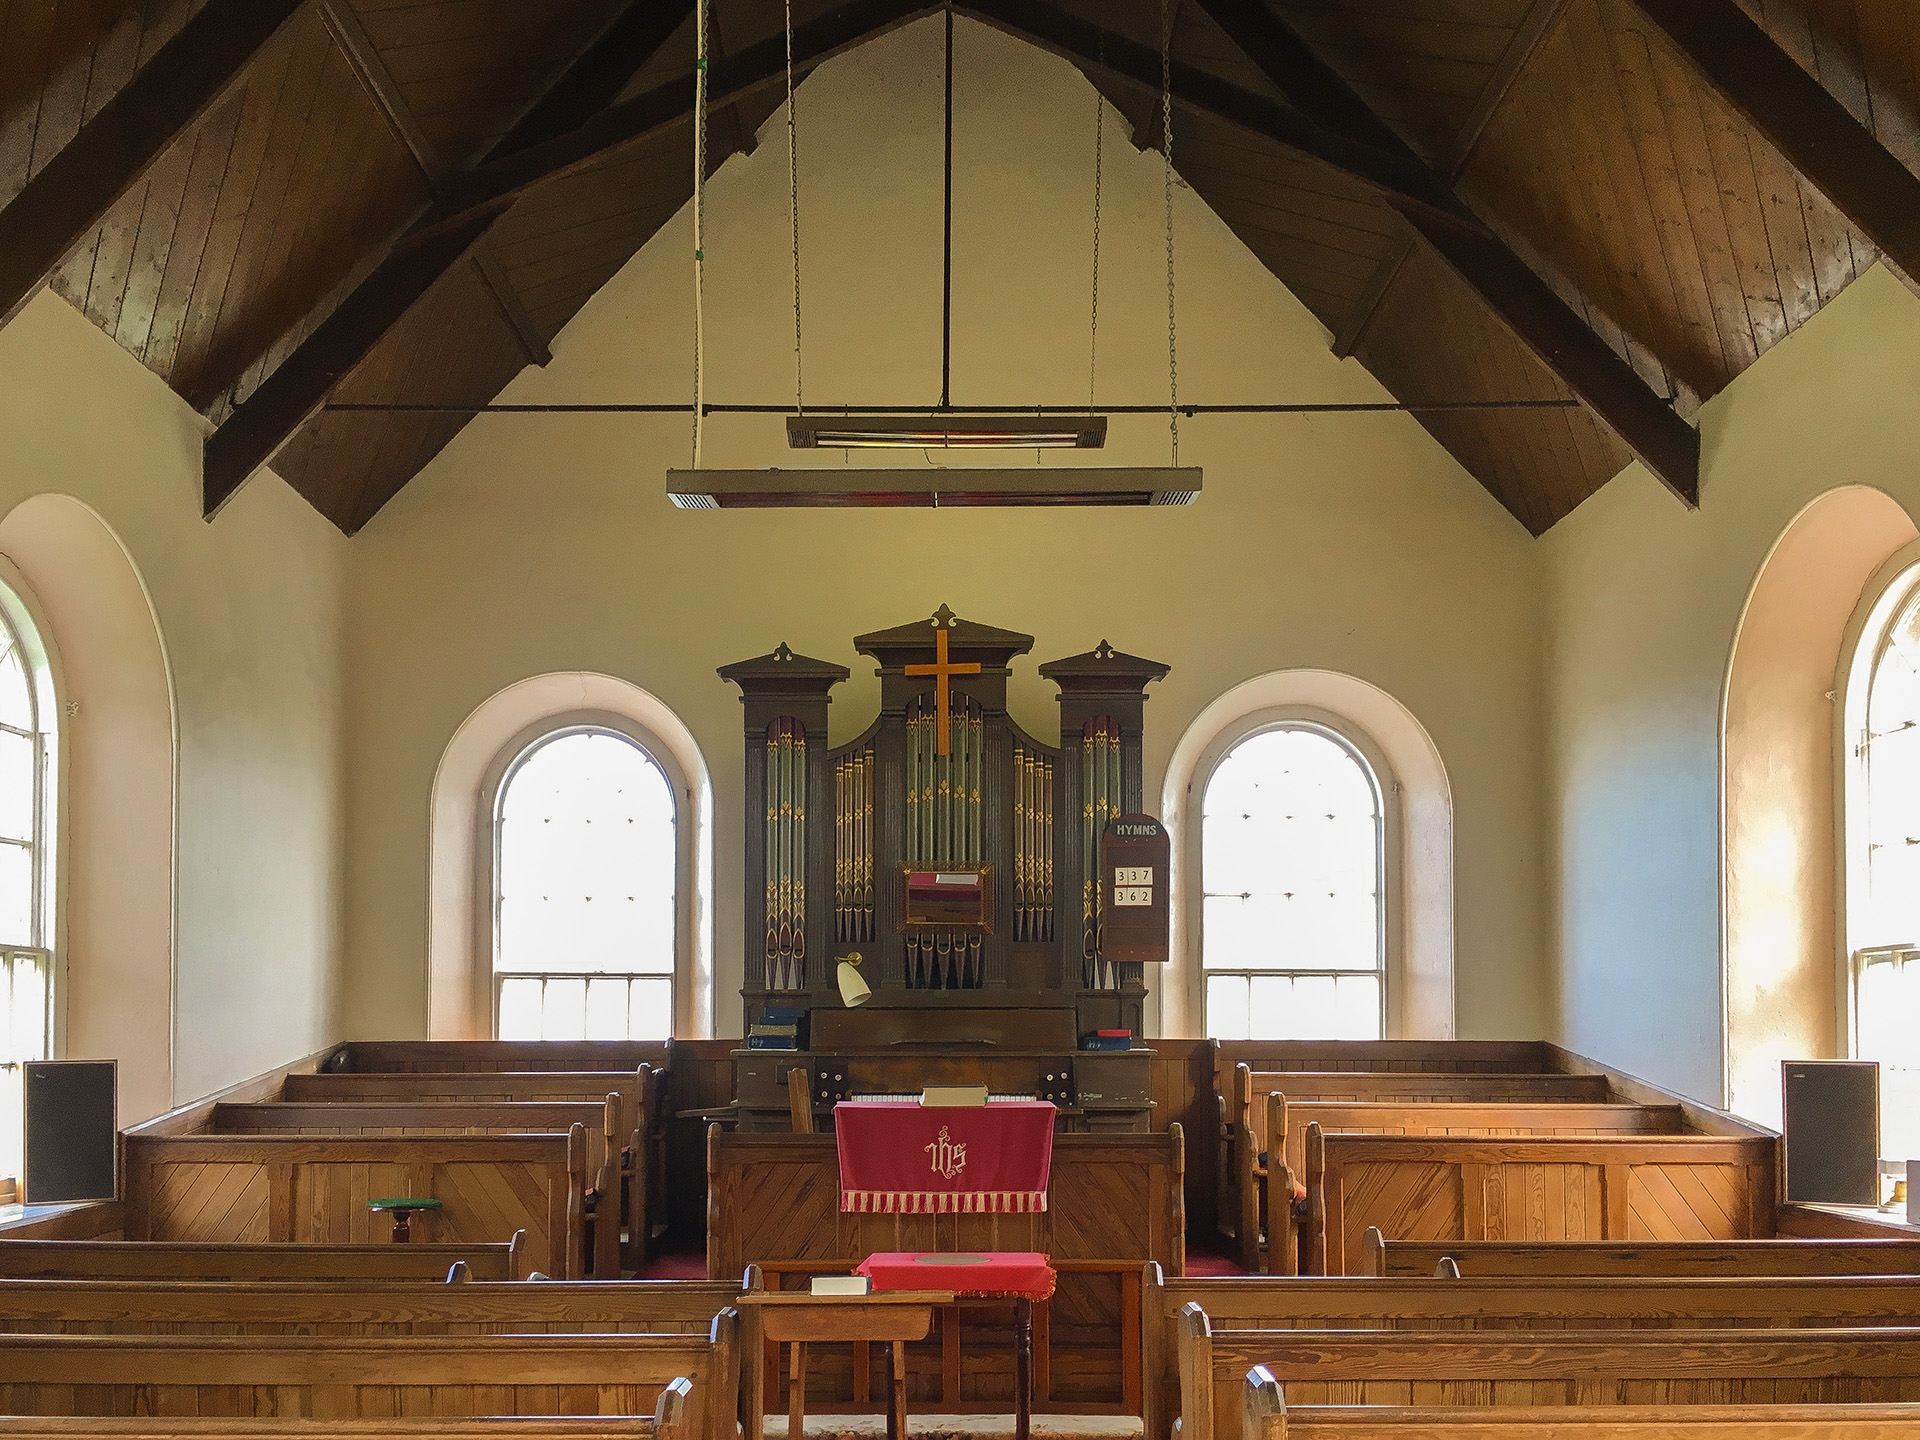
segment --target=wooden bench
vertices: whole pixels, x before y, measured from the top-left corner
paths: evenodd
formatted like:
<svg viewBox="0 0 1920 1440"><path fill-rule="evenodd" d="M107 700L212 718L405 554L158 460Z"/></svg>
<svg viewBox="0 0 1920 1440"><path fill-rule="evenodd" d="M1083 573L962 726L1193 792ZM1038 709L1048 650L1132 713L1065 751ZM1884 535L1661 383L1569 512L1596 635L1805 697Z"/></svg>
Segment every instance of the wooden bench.
<svg viewBox="0 0 1920 1440"><path fill-rule="evenodd" d="M162 1417L114 1418L0 1417L0 1436L10 1440L390 1440L564 1440L695 1440L685 1419L693 1387L682 1377L663 1389L653 1417L499 1417L428 1419L340 1420L296 1418L210 1419Z"/></svg>
<svg viewBox="0 0 1920 1440"><path fill-rule="evenodd" d="M1306 1139L1306 1269L1313 1274L1347 1274L1363 1265L1362 1240L1369 1226L1397 1239L1436 1241L1483 1240L1726 1240L1772 1236L1777 1142L1764 1136L1706 1134L1507 1138L1328 1135L1309 1122Z"/></svg>
<svg viewBox="0 0 1920 1440"><path fill-rule="evenodd" d="M715 1314L734 1303L742 1288L738 1283L698 1281L475 1282L431 1285L354 1282L37 1281L0 1284L0 1333L309 1335L335 1337L423 1334L469 1335L507 1333L708 1333Z"/></svg>
<svg viewBox="0 0 1920 1440"><path fill-rule="evenodd" d="M591 1101L304 1103L287 1101L214 1105L207 1125L208 1134L399 1137L566 1135L577 1125L585 1127L586 1175L580 1204L587 1217L589 1269L595 1278L619 1279L622 1256L619 1214L621 1138L621 1105L617 1094L605 1093Z"/></svg>
<svg viewBox="0 0 1920 1440"><path fill-rule="evenodd" d="M629 1237L623 1263L635 1271L644 1264L653 1227L665 1217L655 1192L664 1179L663 1071L645 1063L630 1071L401 1072L301 1074L287 1076L280 1099L292 1103L468 1103L596 1100L610 1093L619 1096L621 1148L623 1152L623 1216Z"/></svg>
<svg viewBox="0 0 1920 1440"><path fill-rule="evenodd" d="M1375 1227L1361 1237L1359 1272L1370 1276L1433 1276L1448 1258L1461 1276L1472 1277L1635 1276L1741 1276L1920 1275L1920 1242L1894 1238L1867 1240L1759 1239L1728 1242L1696 1241L1649 1241L1627 1244L1593 1241L1528 1242L1464 1241L1445 1242L1384 1240Z"/></svg>
<svg viewBox="0 0 1920 1440"><path fill-rule="evenodd" d="M503 1041L499 1040L403 1041L349 1041L337 1047L319 1067L320 1073L512 1072L527 1071L631 1071L643 1065L665 1069L669 1063L671 1041Z"/></svg>
<svg viewBox="0 0 1920 1440"><path fill-rule="evenodd" d="M1243 1384L1250 1369L1260 1365L1300 1403L1369 1406L1600 1406L1629 1404L1876 1402L1920 1400L1920 1330L1904 1327L1816 1330L1530 1330L1523 1332L1215 1329L1200 1305L1187 1305L1182 1311L1180 1336L1181 1440L1241 1440Z"/></svg>
<svg viewBox="0 0 1920 1440"><path fill-rule="evenodd" d="M523 1279L530 1270L525 1232L517 1230L510 1241L498 1243L335 1244L0 1240L0 1278L20 1280L118 1280L366 1282L373 1281L444 1281L455 1263L465 1263L471 1280L510 1281Z"/></svg>
<svg viewBox="0 0 1920 1440"><path fill-rule="evenodd" d="M1920 1432L1920 1404L1702 1405L1677 1409L1647 1406L1593 1407L1375 1407L1288 1405L1283 1387L1264 1367L1255 1366L1244 1380L1241 1429L1247 1440L1906 1440Z"/></svg>
<svg viewBox="0 0 1920 1440"><path fill-rule="evenodd" d="M1144 1281L1148 1328L1143 1333L1143 1368L1148 1375L1148 1434L1160 1434L1179 1406L1178 1339L1181 1311L1197 1303L1215 1325L1238 1330L1314 1329L1417 1330L1818 1328L1910 1325L1920 1313L1920 1278L1898 1276L1765 1278L1565 1277L1548 1284L1529 1278L1469 1279L1318 1277L1304 1283L1291 1277L1163 1278L1150 1266Z"/></svg>
<svg viewBox="0 0 1920 1440"><path fill-rule="evenodd" d="M654 1412L662 1391L681 1378L692 1384L688 1429L701 1440L735 1440L738 1411L737 1315L730 1307L715 1315L708 1334L408 1336L352 1339L279 1336L166 1336L0 1335L0 1414L94 1416L191 1413L241 1418L298 1415L333 1420L410 1416L647 1415Z"/></svg>
<svg viewBox="0 0 1920 1440"><path fill-rule="evenodd" d="M385 1195L439 1198L445 1207L424 1221L425 1238L468 1242L526 1231L526 1265L558 1279L584 1276L586 1146L584 1125L563 1136L340 1137L329 1139L274 1136L128 1134L124 1140L125 1233L128 1239L366 1244L388 1239L389 1223L367 1211L367 1200Z"/></svg>
<svg viewBox="0 0 1920 1440"><path fill-rule="evenodd" d="M1314 1123L1327 1135L1465 1136L1486 1137L1583 1136L1654 1134L1677 1135L1686 1129L1681 1107L1571 1101L1527 1102L1294 1101L1280 1090L1267 1093L1265 1116L1251 1124L1252 1140L1242 1149L1249 1155L1267 1154L1267 1163L1236 1179L1258 1191L1256 1217L1267 1217L1272 1230L1261 1268L1281 1274L1298 1273L1299 1242L1294 1201L1301 1194L1306 1170L1306 1133Z"/></svg>

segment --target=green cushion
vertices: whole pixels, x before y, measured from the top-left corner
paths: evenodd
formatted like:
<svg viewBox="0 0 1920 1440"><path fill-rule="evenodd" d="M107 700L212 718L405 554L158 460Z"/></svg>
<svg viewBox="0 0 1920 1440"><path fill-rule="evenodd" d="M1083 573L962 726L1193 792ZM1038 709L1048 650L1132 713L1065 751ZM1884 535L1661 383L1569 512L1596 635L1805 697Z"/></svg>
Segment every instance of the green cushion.
<svg viewBox="0 0 1920 1440"><path fill-rule="evenodd" d="M368 1208L373 1211L414 1210L442 1209L442 1201L432 1198L411 1198L399 1197L374 1199L368 1202Z"/></svg>

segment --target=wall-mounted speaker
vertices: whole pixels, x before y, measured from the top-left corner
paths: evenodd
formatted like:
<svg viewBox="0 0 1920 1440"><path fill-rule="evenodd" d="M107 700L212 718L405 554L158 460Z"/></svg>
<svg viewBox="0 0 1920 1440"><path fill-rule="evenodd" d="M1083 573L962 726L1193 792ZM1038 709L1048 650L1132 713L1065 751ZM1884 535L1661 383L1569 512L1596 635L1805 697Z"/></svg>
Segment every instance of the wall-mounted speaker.
<svg viewBox="0 0 1920 1440"><path fill-rule="evenodd" d="M1782 1063L1786 1200L1793 1202L1876 1206L1879 1202L1879 1065L1871 1061L1787 1061Z"/></svg>
<svg viewBox="0 0 1920 1440"><path fill-rule="evenodd" d="M117 1199L117 1061L33 1061L24 1065L24 1191L27 1204Z"/></svg>

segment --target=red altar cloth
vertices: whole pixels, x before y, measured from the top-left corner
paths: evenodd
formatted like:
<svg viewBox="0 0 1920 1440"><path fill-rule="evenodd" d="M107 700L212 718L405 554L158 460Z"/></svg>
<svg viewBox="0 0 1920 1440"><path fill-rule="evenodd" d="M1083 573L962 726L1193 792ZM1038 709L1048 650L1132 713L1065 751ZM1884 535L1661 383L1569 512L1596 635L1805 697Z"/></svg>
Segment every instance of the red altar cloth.
<svg viewBox="0 0 1920 1440"><path fill-rule="evenodd" d="M1046 1102L996 1102L974 1107L923 1107L917 1102L839 1103L834 1112L843 1211L873 1213L993 1213L1045 1211L1056 1106Z"/></svg>
<svg viewBox="0 0 1920 1440"><path fill-rule="evenodd" d="M1032 1252L923 1253L882 1252L871 1255L855 1271L871 1278L874 1291L946 1290L959 1295L1005 1295L1043 1300L1053 1296L1056 1278L1045 1254Z"/></svg>

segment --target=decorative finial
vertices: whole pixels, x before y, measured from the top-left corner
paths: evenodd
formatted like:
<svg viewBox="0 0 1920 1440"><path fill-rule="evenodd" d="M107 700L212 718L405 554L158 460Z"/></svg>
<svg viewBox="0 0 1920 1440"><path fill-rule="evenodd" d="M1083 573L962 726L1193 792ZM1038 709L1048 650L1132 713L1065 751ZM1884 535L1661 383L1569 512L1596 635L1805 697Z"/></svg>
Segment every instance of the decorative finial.
<svg viewBox="0 0 1920 1440"><path fill-rule="evenodd" d="M933 614L934 629L950 629L957 617L944 603Z"/></svg>
<svg viewBox="0 0 1920 1440"><path fill-rule="evenodd" d="M1095 659L1108 660L1113 658L1114 652L1108 641L1104 637L1093 652Z"/></svg>
<svg viewBox="0 0 1920 1440"><path fill-rule="evenodd" d="M791 662L794 658L794 654L784 640L778 646L773 654L774 662Z"/></svg>

